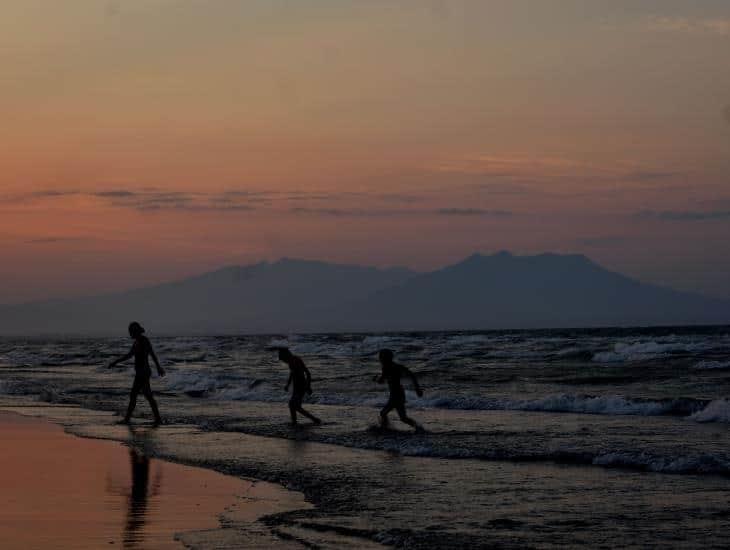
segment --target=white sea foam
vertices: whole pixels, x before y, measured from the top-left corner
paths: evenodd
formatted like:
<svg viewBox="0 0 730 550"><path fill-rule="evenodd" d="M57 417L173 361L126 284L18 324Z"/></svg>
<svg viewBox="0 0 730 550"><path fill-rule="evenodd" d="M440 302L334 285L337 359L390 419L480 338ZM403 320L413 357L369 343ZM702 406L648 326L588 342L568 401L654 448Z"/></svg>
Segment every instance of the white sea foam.
<svg viewBox="0 0 730 550"><path fill-rule="evenodd" d="M429 408L459 410L503 410L589 414L653 416L671 414L688 414L705 405L701 402L692 400L642 400L630 399L620 395L588 395L561 393L549 395L535 399L515 399L474 395L455 395L432 393L420 398L410 390L406 391L409 406L417 408ZM194 369L181 369L170 372L164 380L165 388L169 391L185 393L199 393L211 398L223 400L272 402L287 400L287 394L279 384L275 386L265 381L250 379L217 377L209 372ZM315 385L315 393L307 398L307 402L325 405L344 406L380 407L386 402L385 392L322 391Z"/></svg>
<svg viewBox="0 0 730 550"><path fill-rule="evenodd" d="M47 386L42 388L38 396L38 399L43 402L51 403L55 403L59 402L62 398L62 392L58 388L51 386Z"/></svg>
<svg viewBox="0 0 730 550"><path fill-rule="evenodd" d="M219 387L219 382L215 376L208 376L196 371L188 370L177 370L168 373L165 379L165 386L169 391L190 392L194 391L199 392L210 391L214 391Z"/></svg>
<svg viewBox="0 0 730 550"><path fill-rule="evenodd" d="M613 351L599 352L595 354L593 360L597 362L603 362L608 363L613 362L636 361L653 359L662 357L669 353L685 350L685 345L676 343L658 343L651 340L646 342L628 343L620 342L615 344Z"/></svg>
<svg viewBox="0 0 730 550"><path fill-rule="evenodd" d="M658 456L646 452L624 451L613 451L596 456L591 463L599 466L641 469L659 473L680 474L719 474L726 475L730 470L730 463L726 457L721 457L708 454L695 454L667 456Z"/></svg>
<svg viewBox="0 0 730 550"><path fill-rule="evenodd" d="M362 354L366 352L364 343L355 343L320 341L308 341L301 337L291 336L285 339L279 338L274 338L269 341L268 347L285 347L290 349L293 353L304 356L326 356L339 359L348 358L356 354Z"/></svg>
<svg viewBox="0 0 730 550"><path fill-rule="evenodd" d="M277 338L273 338L269 341L268 346L271 347L289 347L292 345L291 344L288 339Z"/></svg>
<svg viewBox="0 0 730 550"><path fill-rule="evenodd" d="M569 412L589 414L626 415L637 415L648 416L666 414L670 408L670 404L653 401L637 401L614 395L600 396L584 396L568 394L558 394L535 400L515 403L514 408L518 410L556 412Z"/></svg>
<svg viewBox="0 0 730 550"><path fill-rule="evenodd" d="M238 401L260 401L264 402L277 401L282 401L286 400L286 393L281 389L276 389L262 385L258 385L252 388L248 386L230 387L219 391L216 395L216 397L223 400Z"/></svg>
<svg viewBox="0 0 730 550"><path fill-rule="evenodd" d="M721 361L705 360L701 361L694 365L695 369L705 370L720 369L730 369L730 361Z"/></svg>
<svg viewBox="0 0 730 550"><path fill-rule="evenodd" d="M672 403L668 402L633 400L620 396L613 395L599 396L590 396L567 394L556 394L533 400L514 400L463 396L457 397L432 397L413 400L413 404L426 407L468 410L510 410L527 411L560 412L590 414L621 415L636 415L649 416L667 414L672 410Z"/></svg>
<svg viewBox="0 0 730 550"><path fill-rule="evenodd" d="M704 409L691 415L690 418L695 421L704 423L709 422L730 423L730 401L724 399L711 401Z"/></svg>
<svg viewBox="0 0 730 550"><path fill-rule="evenodd" d="M193 364L204 363L206 362L207 354L203 353L201 354L178 357L169 355L165 357L165 360L172 364Z"/></svg>
<svg viewBox="0 0 730 550"><path fill-rule="evenodd" d="M620 449L595 453L587 450L571 449L556 449L552 451L532 453L529 449L502 449L496 453L487 448L475 448L435 445L417 438L394 438L379 442L350 440L347 445L363 448L375 448L406 456L461 459L465 458L521 462L527 460L553 461L557 463L568 463L589 464L609 468L617 468L648 471L669 474L702 474L727 476L730 472L730 461L726 455L691 451L659 454L644 450ZM342 442L335 439L328 441L335 444Z"/></svg>
<svg viewBox="0 0 730 550"><path fill-rule="evenodd" d="M495 339L487 335L479 334L463 334L459 335L455 335L448 338L448 343L454 345L466 345L483 344L489 342L491 342Z"/></svg>

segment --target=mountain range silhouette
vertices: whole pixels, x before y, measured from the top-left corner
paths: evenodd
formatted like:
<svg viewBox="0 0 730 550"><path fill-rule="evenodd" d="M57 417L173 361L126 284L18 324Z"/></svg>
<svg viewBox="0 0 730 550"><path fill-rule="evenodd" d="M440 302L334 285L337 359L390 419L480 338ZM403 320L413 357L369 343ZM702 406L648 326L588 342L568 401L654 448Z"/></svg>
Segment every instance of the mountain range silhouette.
<svg viewBox="0 0 730 550"><path fill-rule="evenodd" d="M709 324L730 324L730 302L643 283L603 268L584 256L551 254L520 256L502 252L492 255L475 254L458 263L423 274L402 268L384 269L292 259L229 267L184 280L118 293L78 299L0 306L0 335L122 335L129 320L139 319L156 334L205 334L449 330Z"/></svg>

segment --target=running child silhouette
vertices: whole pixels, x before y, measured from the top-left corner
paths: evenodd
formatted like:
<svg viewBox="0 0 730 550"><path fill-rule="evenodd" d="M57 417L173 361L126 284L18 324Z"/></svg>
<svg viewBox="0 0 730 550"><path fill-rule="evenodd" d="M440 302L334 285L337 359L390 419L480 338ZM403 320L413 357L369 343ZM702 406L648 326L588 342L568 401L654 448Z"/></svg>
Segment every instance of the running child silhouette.
<svg viewBox="0 0 730 550"><path fill-rule="evenodd" d="M120 424L129 424L136 404L138 394L142 393L150 404L154 417L154 425L159 426L163 422L150 386L151 370L148 357L151 356L161 377L165 376L165 371L161 366L149 340L144 334L145 330L139 323L133 322L128 327L129 335L134 341L131 349L127 354L111 363L110 368L133 357L135 361L135 377L131 390L128 408L125 416Z"/></svg>
<svg viewBox="0 0 730 550"><path fill-rule="evenodd" d="M287 364L290 370L290 374L284 390L289 391L289 386L293 384L292 396L289 402L289 407L292 425L297 425L297 413L301 414L309 419L316 424L321 424L322 421L302 408L302 403L306 393L312 395L311 382L311 374L300 357L296 356L287 348L278 348L278 359Z"/></svg>
<svg viewBox="0 0 730 550"><path fill-rule="evenodd" d="M414 373L406 367L394 362L394 352L388 349L382 349L378 355L382 368L381 374L375 377L376 382L381 383L387 382L390 394L389 399L385 406L380 413L381 427L387 427L389 423L388 418L388 414L395 408L401 421L413 427L418 431L423 431L423 428L412 419L406 415L405 405L406 401L405 391L401 383L401 378L406 375L412 379L416 393L420 397L424 394Z"/></svg>

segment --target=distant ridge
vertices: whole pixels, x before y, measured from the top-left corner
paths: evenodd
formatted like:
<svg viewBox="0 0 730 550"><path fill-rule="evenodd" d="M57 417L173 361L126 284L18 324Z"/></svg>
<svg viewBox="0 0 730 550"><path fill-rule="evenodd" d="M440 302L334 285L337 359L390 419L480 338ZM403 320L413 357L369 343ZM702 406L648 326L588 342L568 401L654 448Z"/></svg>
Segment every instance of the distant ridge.
<svg viewBox="0 0 730 550"><path fill-rule="evenodd" d="M643 283L604 269L583 255L542 254L533 256L515 256L506 251L489 256L475 254L460 262L429 273L416 273L404 268L386 269L291 259L228 267L185 280L120 293L79 299L0 307L0 335L88 335L123 334L127 323L136 318L157 334L200 334L381 331L410 330L449 330L699 324L730 324L730 303Z"/></svg>
<svg viewBox="0 0 730 550"><path fill-rule="evenodd" d="M458 263L436 271L415 276L396 287L381 290L362 306L361 319L364 327L372 325L375 319L380 318L383 330L391 329L426 330L490 328L550 328L612 326L706 324L722 324L730 321L730 303L639 282L601 267L583 255L542 254L533 256L515 256L505 251L489 256L475 254Z"/></svg>

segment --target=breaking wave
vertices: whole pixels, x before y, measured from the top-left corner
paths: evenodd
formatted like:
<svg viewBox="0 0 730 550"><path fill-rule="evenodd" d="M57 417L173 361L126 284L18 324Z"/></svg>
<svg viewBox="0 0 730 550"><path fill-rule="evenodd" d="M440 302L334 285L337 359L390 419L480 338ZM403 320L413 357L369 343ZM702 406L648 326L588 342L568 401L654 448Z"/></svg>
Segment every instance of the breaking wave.
<svg viewBox="0 0 730 550"><path fill-rule="evenodd" d="M723 399L721 400L715 400L711 402L704 408L691 415L691 419L695 421L704 423L709 422L730 423L730 401Z"/></svg>
<svg viewBox="0 0 730 550"><path fill-rule="evenodd" d="M539 398L526 400L464 395L441 395L418 397L411 391L407 391L408 401L411 407L421 408L484 411L495 411L502 410L605 415L668 416L690 417L694 420L706 422L717 421L729 421L711 418L710 407L719 408L721 402L690 398L654 400L648 399L633 399L617 395L554 394ZM193 397L205 397L223 400L277 402L289 399L282 388L263 379L232 379L222 380L193 371L179 371L169 374L166 380L166 386L169 391L184 393ZM321 393L316 391L307 401L323 405L381 407L387 399L383 393L341 393L333 392ZM730 406L726 412L730 417Z"/></svg>
<svg viewBox="0 0 730 550"><path fill-rule="evenodd" d="M709 360L701 361L694 365L694 369L705 370L730 369L730 361L721 361Z"/></svg>
<svg viewBox="0 0 730 550"><path fill-rule="evenodd" d="M593 355L593 361L601 363L634 362L659 359L670 356L685 355L704 353L713 349L716 343L702 340L690 340L676 339L678 340L658 341L626 342L619 342L615 344L612 350L598 352Z"/></svg>

